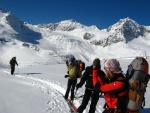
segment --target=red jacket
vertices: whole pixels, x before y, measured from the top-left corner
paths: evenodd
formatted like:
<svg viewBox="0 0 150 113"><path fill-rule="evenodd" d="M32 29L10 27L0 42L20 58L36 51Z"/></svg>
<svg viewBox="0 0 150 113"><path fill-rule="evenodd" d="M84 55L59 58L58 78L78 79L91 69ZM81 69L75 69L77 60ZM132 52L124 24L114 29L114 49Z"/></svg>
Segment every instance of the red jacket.
<svg viewBox="0 0 150 113"><path fill-rule="evenodd" d="M104 93L104 98L108 107L111 108L117 108L118 98L117 96L121 96L126 95L128 91L127 88L126 86L126 88L124 87L125 83L125 82L122 81L125 80L122 74L117 75L113 80L109 81L109 83L105 83L99 75L98 70L93 70L92 77L93 75L93 84L95 87L97 83L100 83L100 91ZM125 89L122 89L123 88Z"/></svg>

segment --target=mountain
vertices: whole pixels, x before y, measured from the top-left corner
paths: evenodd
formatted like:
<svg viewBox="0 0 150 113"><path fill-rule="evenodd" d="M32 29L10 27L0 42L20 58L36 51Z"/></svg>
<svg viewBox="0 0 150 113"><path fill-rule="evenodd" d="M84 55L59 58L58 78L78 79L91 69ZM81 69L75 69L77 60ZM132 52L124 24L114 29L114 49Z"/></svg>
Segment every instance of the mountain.
<svg viewBox="0 0 150 113"><path fill-rule="evenodd" d="M140 25L133 20L129 18L124 18L126 19L120 19L120 21L115 24L111 26L105 31L113 33L111 34L104 39L102 40L95 41L95 44L105 46L103 47L110 45L114 43L122 42L127 43L130 41L131 41L135 38L141 37L145 37L145 35L150 33L150 29L145 26Z"/></svg>
<svg viewBox="0 0 150 113"><path fill-rule="evenodd" d="M75 29L82 28L85 26L81 24L76 22L75 20L64 20L66 21L62 21L57 23L51 24L53 23L47 24L39 24L38 27L43 28L47 28L52 31L60 30L63 31L71 31Z"/></svg>
<svg viewBox="0 0 150 113"><path fill-rule="evenodd" d="M114 32L115 35L113 36L119 37L119 36L123 38L126 42L133 40L134 38L138 38L139 36L143 36L148 32L150 31L150 30L147 30L147 28L141 25L140 25L133 20L129 18L124 18L126 19L120 19L120 21L115 24L111 26L106 30L109 32Z"/></svg>
<svg viewBox="0 0 150 113"><path fill-rule="evenodd" d="M14 15L10 12L6 12L0 8L0 52L1 50L0 62L7 65L11 57L15 56L19 59L20 57L24 59L24 61L20 61L20 65L27 65L34 64L38 64L42 63L47 64L64 63L66 59L73 55L78 59L82 59L84 61L90 61L97 57L101 58L101 59L114 57L126 57L145 56L149 56L150 54L149 50L146 49L150 47L150 27L148 26L139 25L138 23L133 20L129 18L121 19L118 22L106 29L100 30L95 26L86 26L79 23L74 20L66 20L59 22L55 23L43 24L34 25L24 22L20 20ZM124 51L121 55L120 51ZM26 56L23 55L25 52ZM129 53L130 50L130 55Z"/></svg>

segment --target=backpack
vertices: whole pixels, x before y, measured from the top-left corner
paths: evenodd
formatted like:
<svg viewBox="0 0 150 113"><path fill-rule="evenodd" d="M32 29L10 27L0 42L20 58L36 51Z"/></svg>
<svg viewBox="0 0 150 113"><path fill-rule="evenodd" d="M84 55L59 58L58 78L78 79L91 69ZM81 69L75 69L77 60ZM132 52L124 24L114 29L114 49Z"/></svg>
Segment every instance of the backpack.
<svg viewBox="0 0 150 113"><path fill-rule="evenodd" d="M85 69L85 63L84 62L80 60L76 60L75 63L75 67L76 65L79 69L79 75L78 73L77 78L81 78L82 76L82 71L86 70Z"/></svg>
<svg viewBox="0 0 150 113"><path fill-rule="evenodd" d="M79 67L81 72L85 70L85 63L83 61L79 60Z"/></svg>
<svg viewBox="0 0 150 113"><path fill-rule="evenodd" d="M129 87L128 100L129 98L128 105L128 106L131 110L133 106L136 106L136 109L144 108L142 107L145 106L145 97L144 97L146 90L147 84L149 80L149 75L148 73L149 65L145 58L141 57L136 57L131 63L128 67L126 74L126 78L128 81L130 85ZM132 106L131 108L129 107Z"/></svg>

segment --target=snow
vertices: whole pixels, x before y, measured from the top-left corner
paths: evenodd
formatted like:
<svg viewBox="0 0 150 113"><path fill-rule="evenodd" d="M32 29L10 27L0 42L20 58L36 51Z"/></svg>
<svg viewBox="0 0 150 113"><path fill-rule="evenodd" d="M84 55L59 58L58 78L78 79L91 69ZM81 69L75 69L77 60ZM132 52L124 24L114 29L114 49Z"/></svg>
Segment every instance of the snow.
<svg viewBox="0 0 150 113"><path fill-rule="evenodd" d="M85 26L77 22L73 23L70 21L64 21L57 23L59 26L59 28L52 30L43 26L38 28L38 25L32 25L21 21L9 13L5 13L0 10L0 64L0 113L69 113L69 108L66 102L63 97L65 93L67 86L67 79L63 77L66 73L65 61L70 55L74 55L76 59L80 59L84 61L87 66L91 65L93 60L97 57L101 59L101 69L104 70L103 67L104 60L108 58L115 58L119 60L122 68L123 72L126 73L127 68L130 63L136 56L141 56L146 57L150 65L150 54L149 50L150 46L150 36L149 31L150 27L144 25L145 34L136 38L132 36L131 40L126 43L122 42L114 43L108 46L92 45L90 41L98 41L112 35L119 36L120 32L121 31L117 31L118 34L113 34L116 29L122 29L122 24L111 26L112 32L108 32L107 30L99 30L98 28ZM16 55L19 66L16 65L15 76L10 75L10 71L9 60ZM142 112L143 113L150 113L150 82L147 87L146 98L146 105ZM100 98L97 105L96 113L101 113L103 110L103 106L105 102L102 96ZM86 33L90 33L93 37L88 40L83 39L83 35ZM84 92L85 88L84 86L78 90L76 96L81 96ZM79 98L74 101L77 108L81 103L83 98ZM88 113L90 102L87 107L83 113ZM67 31L69 27L74 28L74 30ZM135 26L130 26L133 28Z"/></svg>
<svg viewBox="0 0 150 113"><path fill-rule="evenodd" d="M1 101L0 106L0 111L4 113L69 113L69 109L67 104L63 97L65 93L67 85L67 79L63 77L66 73L66 68L65 64L48 65L44 65L40 64L42 65L33 66L19 67L16 66L15 75L16 76L10 75L10 69L8 68L0 68L0 91L1 89L0 98ZM148 84L146 95L146 105L144 109L143 108L142 113L149 113L150 111L150 105L148 104L150 101L150 97L148 96L150 93L150 84ZM130 59L117 59L119 60L123 70L125 72L129 63L131 62L132 58L128 58ZM100 97L97 107L96 113L101 113L103 110L104 98ZM77 91L77 95L82 95L84 92L84 86ZM82 98L80 98L75 100L76 107L77 106L79 106L82 100ZM84 112L85 113L87 113L89 108L89 104ZM101 62L102 66L102 70L103 68L103 59ZM86 63L86 65L90 65L90 63ZM79 78L78 81L79 83Z"/></svg>

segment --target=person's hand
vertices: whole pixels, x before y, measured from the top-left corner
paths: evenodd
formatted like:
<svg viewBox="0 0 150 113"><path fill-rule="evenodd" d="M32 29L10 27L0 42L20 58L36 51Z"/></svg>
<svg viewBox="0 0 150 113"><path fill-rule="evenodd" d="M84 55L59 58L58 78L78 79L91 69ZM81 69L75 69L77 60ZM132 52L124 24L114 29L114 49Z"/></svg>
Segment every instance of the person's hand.
<svg viewBox="0 0 150 113"><path fill-rule="evenodd" d="M70 76L68 75L63 76L66 78Z"/></svg>
<svg viewBox="0 0 150 113"><path fill-rule="evenodd" d="M67 74L69 74L69 71L67 71Z"/></svg>

